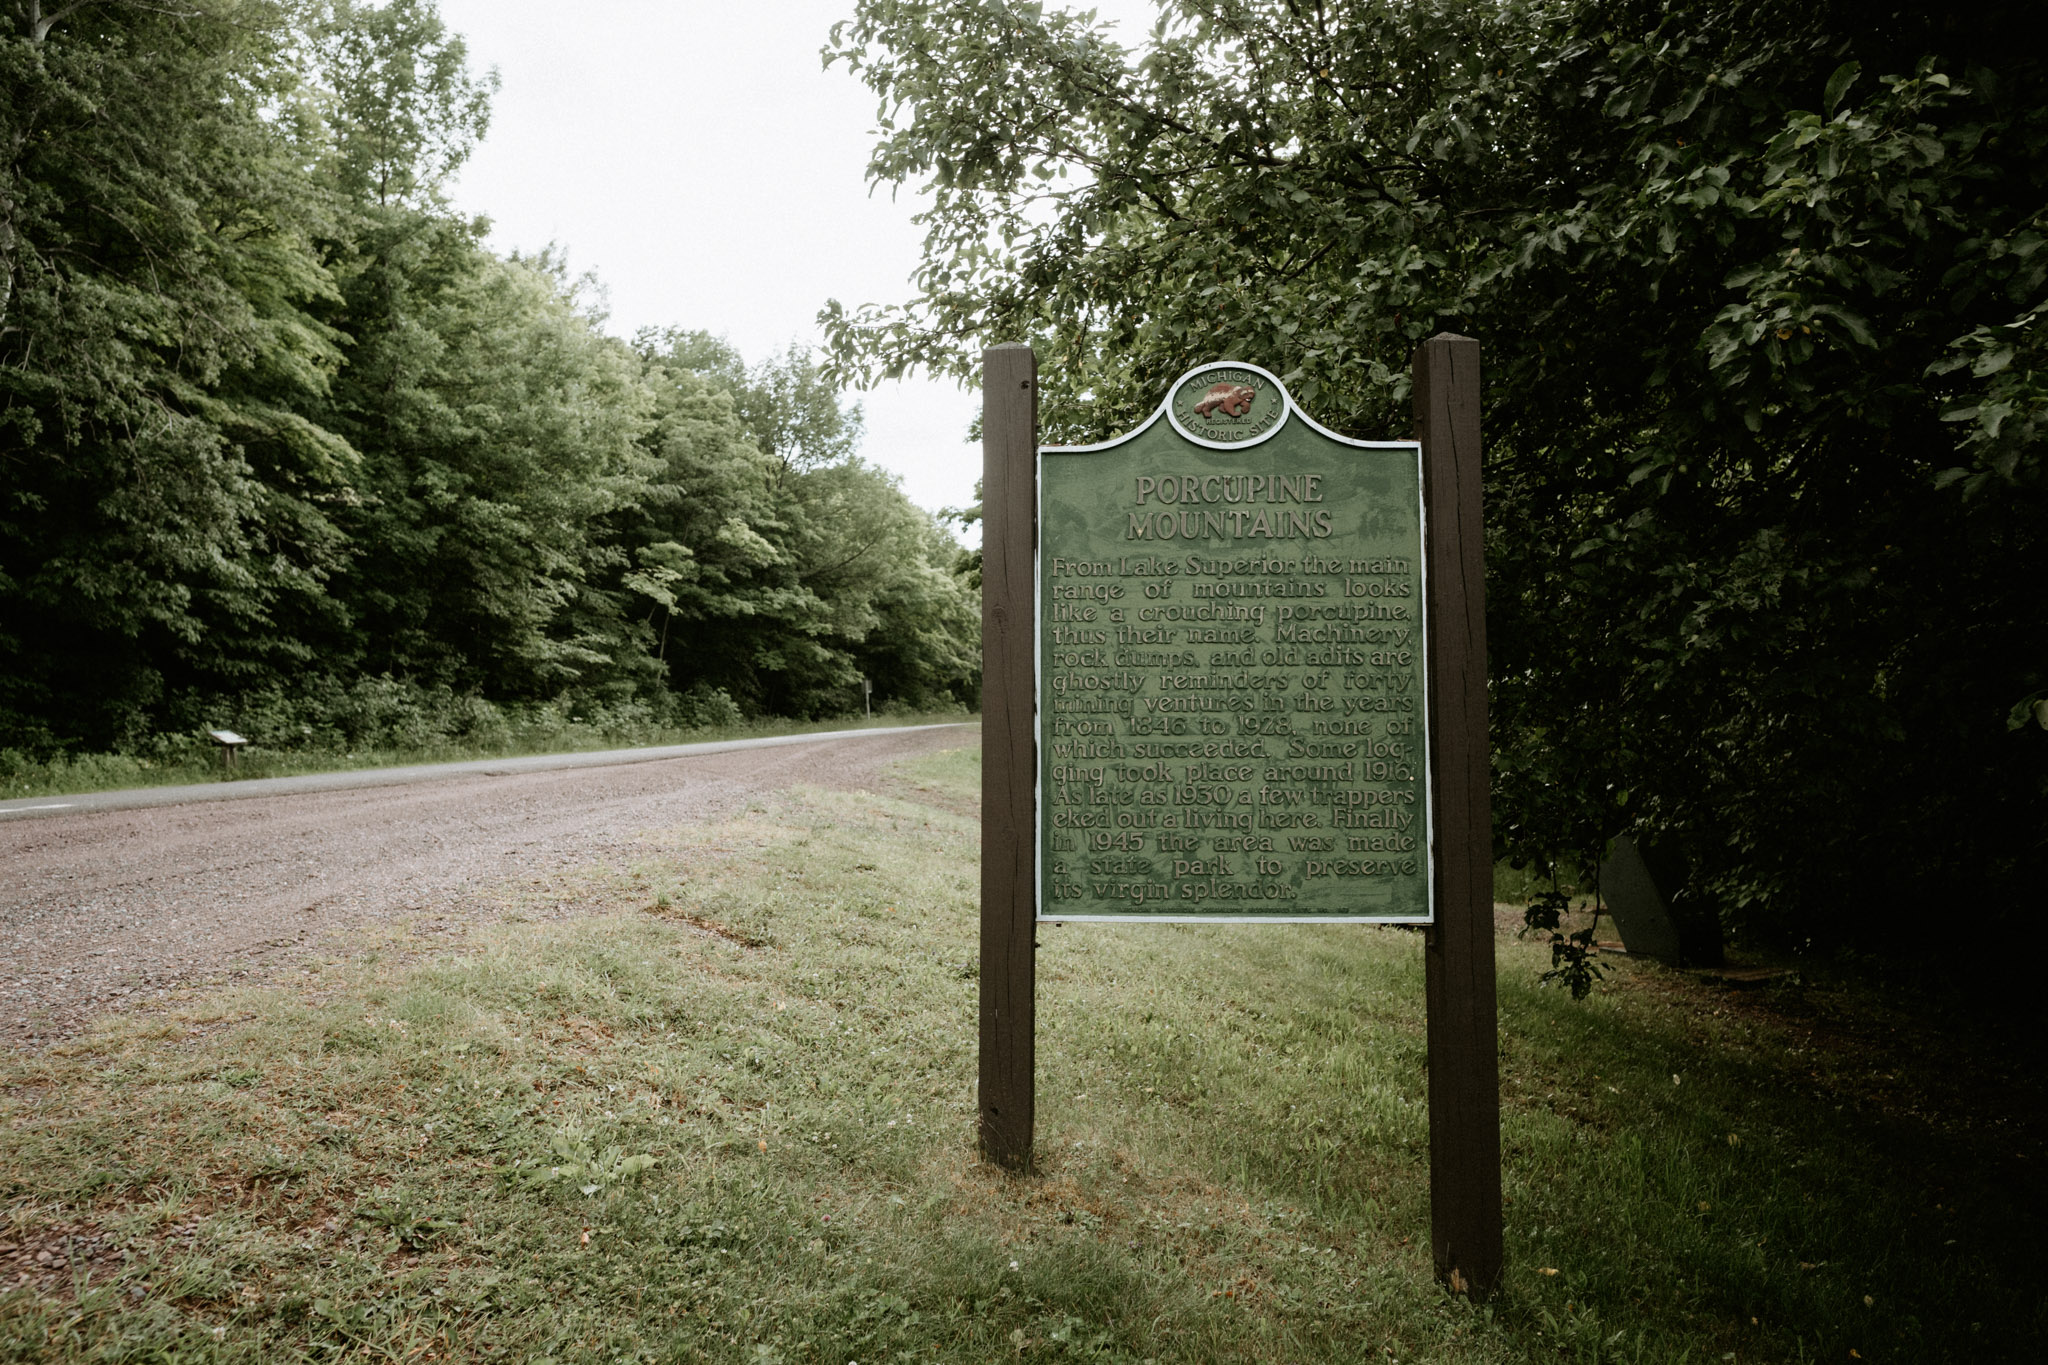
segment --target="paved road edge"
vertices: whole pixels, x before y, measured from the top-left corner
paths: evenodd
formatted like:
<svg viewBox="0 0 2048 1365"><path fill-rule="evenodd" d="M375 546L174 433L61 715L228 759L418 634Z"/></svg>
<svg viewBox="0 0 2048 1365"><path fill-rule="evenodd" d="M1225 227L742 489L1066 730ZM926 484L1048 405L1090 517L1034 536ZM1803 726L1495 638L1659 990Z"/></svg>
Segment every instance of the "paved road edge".
<svg viewBox="0 0 2048 1365"><path fill-rule="evenodd" d="M742 750L904 734L977 725L978 721L844 730L643 748L478 760L212 783L0 800L0 817L12 821L164 806L412 784L466 777L510 776L521 773L654 762Z"/></svg>

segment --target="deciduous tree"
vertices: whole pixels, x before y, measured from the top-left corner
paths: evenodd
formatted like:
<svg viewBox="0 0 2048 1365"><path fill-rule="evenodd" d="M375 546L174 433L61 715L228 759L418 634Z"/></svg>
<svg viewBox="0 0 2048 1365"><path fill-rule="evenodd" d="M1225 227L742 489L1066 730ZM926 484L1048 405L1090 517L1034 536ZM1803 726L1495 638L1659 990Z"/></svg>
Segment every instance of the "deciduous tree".
<svg viewBox="0 0 2048 1365"><path fill-rule="evenodd" d="M2048 687L2048 557L2040 443L2048 89L2019 4L1948 10L1827 0L1795 9L1751 0L1170 0L1148 41L1126 48L1086 17L1015 1L863 0L828 50L880 96L883 122L871 177L928 191L927 253L908 304L825 311L843 372L872 379L920 366L966 376L982 343L1028 338L1040 351L1049 439L1096 440L1139 421L1174 374L1219 355L1267 365L1323 420L1361 436L1405 430L1409 351L1443 328L1480 336L1487 354L1490 632L1499 850L1514 859L1589 867L1609 836L1629 826L1679 846L1730 917L1762 935L1890 943L1925 904L1961 897L1991 916L2019 916L2048 870L2048 733L2007 727Z"/></svg>

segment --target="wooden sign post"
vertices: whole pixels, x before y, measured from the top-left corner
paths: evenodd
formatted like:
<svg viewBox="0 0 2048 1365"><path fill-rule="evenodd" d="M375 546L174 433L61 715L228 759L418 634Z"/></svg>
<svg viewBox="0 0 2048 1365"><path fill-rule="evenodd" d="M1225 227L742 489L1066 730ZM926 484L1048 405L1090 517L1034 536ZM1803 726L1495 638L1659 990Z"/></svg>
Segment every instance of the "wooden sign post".
<svg viewBox="0 0 2048 1365"><path fill-rule="evenodd" d="M1455 1291L1484 1294L1497 1282L1501 1257L1476 342L1448 335L1429 340L1416 354L1417 440L1355 441L1322 427L1297 408L1276 376L1253 365L1211 364L1188 372L1140 429L1099 446L1038 447L1035 357L1021 345L984 351L984 750L979 1142L984 1157L1014 1171L1031 1166L1036 921L1368 922L1427 925L1433 1236L1438 1272Z"/></svg>
<svg viewBox="0 0 2048 1365"><path fill-rule="evenodd" d="M1027 345L1004 345L984 351L983 614L983 753L978 1112L979 1147L984 1158L1016 1172L1030 1167L1035 1109L1036 730L1035 615L1037 392L1035 355Z"/></svg>
<svg viewBox="0 0 2048 1365"><path fill-rule="evenodd" d="M1427 558L1432 783L1435 795L1436 915L1425 936L1433 1255L1438 1274L1454 1290L1483 1296L1496 1287L1503 1267L1498 1080L1481 474L1479 344L1470 338L1440 333L1417 348L1412 367L1416 428L1423 452L1424 497L1429 516Z"/></svg>

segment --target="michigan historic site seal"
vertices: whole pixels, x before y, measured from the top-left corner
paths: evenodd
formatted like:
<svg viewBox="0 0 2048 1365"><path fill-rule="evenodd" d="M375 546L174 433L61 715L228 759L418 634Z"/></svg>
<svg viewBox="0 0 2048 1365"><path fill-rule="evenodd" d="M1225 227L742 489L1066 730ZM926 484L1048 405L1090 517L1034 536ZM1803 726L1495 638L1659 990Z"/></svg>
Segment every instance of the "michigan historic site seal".
<svg viewBox="0 0 2048 1365"><path fill-rule="evenodd" d="M1225 364L1205 367L1184 378L1174 390L1169 412L1175 426L1185 435L1201 443L1222 446L1253 444L1274 432L1286 416L1287 400L1278 382L1264 371L1245 366Z"/></svg>

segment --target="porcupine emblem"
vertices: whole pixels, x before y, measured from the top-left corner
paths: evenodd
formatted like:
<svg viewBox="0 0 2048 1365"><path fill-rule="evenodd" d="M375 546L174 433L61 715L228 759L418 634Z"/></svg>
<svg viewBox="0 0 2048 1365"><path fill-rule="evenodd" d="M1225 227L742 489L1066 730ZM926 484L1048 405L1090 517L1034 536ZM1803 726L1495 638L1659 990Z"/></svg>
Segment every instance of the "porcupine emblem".
<svg viewBox="0 0 2048 1365"><path fill-rule="evenodd" d="M1211 387L1193 407L1194 413L1205 418L1212 418L1215 410L1219 409L1230 418L1242 418L1249 410L1256 396L1255 390L1249 386L1227 382L1219 382Z"/></svg>

